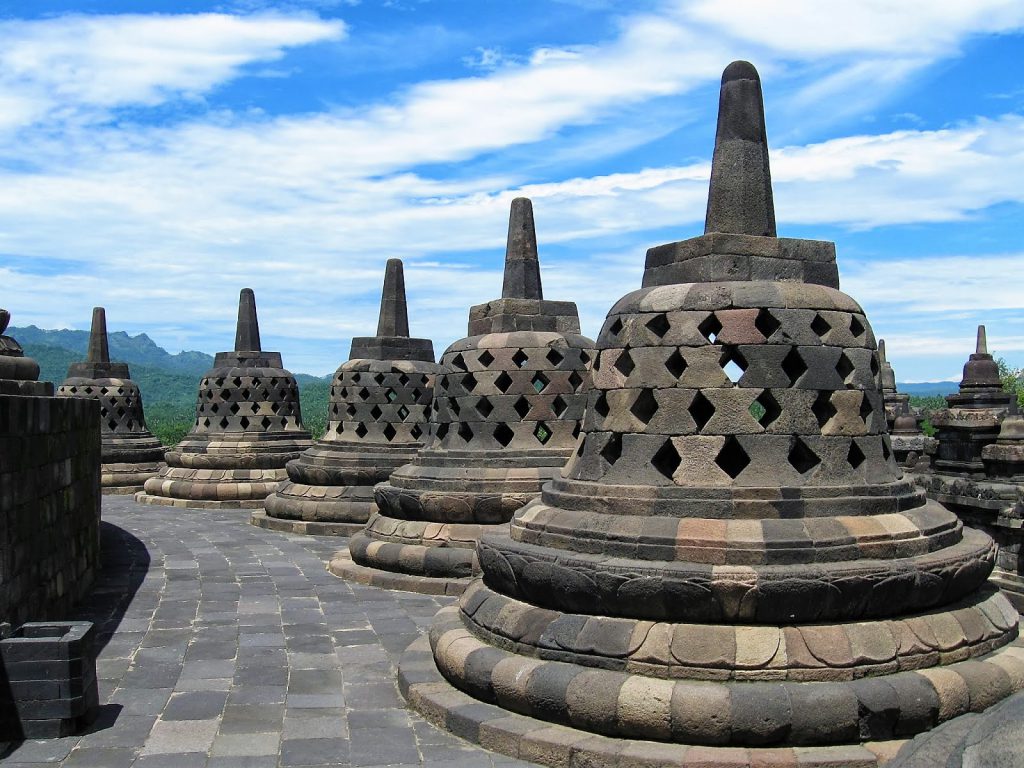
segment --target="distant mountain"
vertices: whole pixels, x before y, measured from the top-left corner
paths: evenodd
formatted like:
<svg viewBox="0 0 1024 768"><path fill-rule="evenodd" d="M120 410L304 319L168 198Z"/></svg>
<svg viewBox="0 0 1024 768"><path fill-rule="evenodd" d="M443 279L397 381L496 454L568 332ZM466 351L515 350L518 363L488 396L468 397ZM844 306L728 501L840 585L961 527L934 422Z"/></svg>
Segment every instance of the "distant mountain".
<svg viewBox="0 0 1024 768"><path fill-rule="evenodd" d="M199 376L213 365L213 356L197 351L185 351L172 355L152 341L145 333L133 337L120 330L108 335L111 359L133 365L144 365ZM26 350L41 346L64 349L76 354L75 360L83 359L88 347L89 332L82 330L45 330L32 325L25 327L10 327L7 333L17 339Z"/></svg>
<svg viewBox="0 0 1024 768"><path fill-rule="evenodd" d="M943 396L955 393L959 391L959 381L941 381L935 382L897 383L897 390L901 393L912 395L925 396Z"/></svg>

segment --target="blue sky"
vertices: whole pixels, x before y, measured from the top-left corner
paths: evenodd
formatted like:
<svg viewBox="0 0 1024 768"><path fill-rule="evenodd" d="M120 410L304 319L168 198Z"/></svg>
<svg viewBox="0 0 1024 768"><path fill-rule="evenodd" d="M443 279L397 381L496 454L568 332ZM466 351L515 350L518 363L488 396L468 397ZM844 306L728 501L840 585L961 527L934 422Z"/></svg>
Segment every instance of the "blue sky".
<svg viewBox="0 0 1024 768"><path fill-rule="evenodd" d="M255 288L265 347L281 350L290 369L324 375L346 359L350 336L374 333L384 262L393 256L405 259L412 332L433 338L437 353L465 332L468 306L499 296L508 202L522 193L534 199L546 297L578 302L585 332L593 336L616 298L639 285L646 247L701 233L720 73L733 58L749 58L763 75L779 234L836 240L844 290L862 303L901 381L958 378L979 322L987 323L990 349L1024 366L1024 4L1017 0L905 0L836 4L799 0L556 1L440 0L0 0L0 303L12 310L14 325L87 328L92 305L106 305L110 329L147 333L164 348L216 351L230 347L238 289Z"/></svg>

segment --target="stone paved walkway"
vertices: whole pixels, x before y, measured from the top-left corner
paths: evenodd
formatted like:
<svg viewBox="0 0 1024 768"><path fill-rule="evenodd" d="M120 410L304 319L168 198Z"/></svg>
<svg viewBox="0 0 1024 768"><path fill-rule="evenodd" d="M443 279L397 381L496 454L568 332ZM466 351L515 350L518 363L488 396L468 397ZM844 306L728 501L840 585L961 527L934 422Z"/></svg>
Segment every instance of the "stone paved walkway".
<svg viewBox="0 0 1024 768"><path fill-rule="evenodd" d="M79 617L96 621L103 647L98 660L101 718L84 737L28 742L0 751L2 765L122 768L270 768L298 766L443 766L447 768L509 768L531 764L482 751L433 727L406 709L396 687L396 665L402 651L426 628L437 609L451 600L348 584L325 571L326 560L346 540L279 534L248 525L248 512L195 510L137 505L128 497L104 497L104 572Z"/></svg>

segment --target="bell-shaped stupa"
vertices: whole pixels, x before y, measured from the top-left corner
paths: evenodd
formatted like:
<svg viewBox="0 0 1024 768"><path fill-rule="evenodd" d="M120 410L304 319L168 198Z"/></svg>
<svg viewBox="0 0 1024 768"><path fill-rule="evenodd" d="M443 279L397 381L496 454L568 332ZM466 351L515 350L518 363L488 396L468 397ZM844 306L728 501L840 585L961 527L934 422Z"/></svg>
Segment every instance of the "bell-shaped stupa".
<svg viewBox="0 0 1024 768"><path fill-rule="evenodd" d="M1024 653L1016 646L1017 616L1002 594L985 585L996 551L990 537L970 529L903 479L888 444L875 340L861 306L839 290L833 243L776 237L759 76L752 64L735 61L724 72L705 235L649 249L643 287L614 304L600 333L582 442L563 473L546 484L541 495L515 514L509 530L485 533L477 545L482 577L436 619L429 638L413 643L401 664L401 688L427 718L525 758L559 765L568 744L572 762L592 766L646 765L870 765L877 757L863 743L904 738L967 711L981 709L1024 685Z"/></svg>
<svg viewBox="0 0 1024 768"><path fill-rule="evenodd" d="M57 396L88 398L99 400L102 447L101 483L104 493L127 494L141 490L146 480L158 474L164 467L164 446L146 427L142 397L139 387L132 381L127 363L110 362L105 310L97 306L93 311L87 360L70 364L66 379L57 389Z"/></svg>
<svg viewBox="0 0 1024 768"><path fill-rule="evenodd" d="M283 368L280 353L262 351L254 295L252 289L242 289L240 299L234 352L217 352L213 368L200 380L194 427L183 440L166 454L167 467L157 476L146 481L144 491L135 496L139 502L187 507L214 507L259 508L287 477L285 465L312 445L310 435L302 423L298 387L292 374Z"/></svg>
<svg viewBox="0 0 1024 768"><path fill-rule="evenodd" d="M932 462L932 469L939 473L972 477L984 477L985 469L982 454L983 448L998 439L1001 421L1009 414L1018 412L1014 395L1003 390L997 363L987 349L986 326L980 325L977 332L976 352L970 356L964 367L959 393L946 396L947 408L934 414L930 420L937 431L938 448Z"/></svg>
<svg viewBox="0 0 1024 768"><path fill-rule="evenodd" d="M936 450L936 440L925 435L921 426L922 419L911 408L909 395L898 392L894 370L887 359L884 339L878 339L878 353L881 388L891 448L898 464L904 469L910 471L926 471L930 463L930 455Z"/></svg>
<svg viewBox="0 0 1024 768"><path fill-rule="evenodd" d="M402 261L390 258L386 267L377 336L353 338L349 360L337 369L332 383L326 435L286 467L290 479L266 499L265 511L253 512L252 523L268 528L320 535L350 535L362 529L376 508L373 489L375 484L385 481L394 469L410 461L426 441L435 374L440 370L434 359L433 344L429 339L410 338Z"/></svg>
<svg viewBox="0 0 1024 768"><path fill-rule="evenodd" d="M467 338L454 342L444 353L434 390L431 442L410 462L393 471L388 482L375 488L379 512L331 563L332 573L360 581L415 591L452 594L462 591L471 573L476 540L483 531L504 528L515 511L537 494L544 482L557 475L575 446L587 397L593 341L582 336L575 303L543 299L532 205L528 199L518 198L511 205L502 298L470 308Z"/></svg>
<svg viewBox="0 0 1024 768"><path fill-rule="evenodd" d="M8 310L0 308L0 394L9 395L42 396L53 396L52 383L38 381L40 367L35 360L25 355L22 346L11 336L5 335L11 316Z"/></svg>

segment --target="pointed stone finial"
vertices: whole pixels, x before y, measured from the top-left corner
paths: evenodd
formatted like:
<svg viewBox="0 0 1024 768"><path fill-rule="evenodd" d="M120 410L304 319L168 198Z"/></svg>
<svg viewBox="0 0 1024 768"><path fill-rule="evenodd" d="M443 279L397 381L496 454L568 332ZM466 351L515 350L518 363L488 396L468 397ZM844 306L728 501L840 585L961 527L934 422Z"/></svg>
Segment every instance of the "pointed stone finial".
<svg viewBox="0 0 1024 768"><path fill-rule="evenodd" d="M735 61L726 68L722 76L718 120L706 218L705 233L726 233L776 237L776 227L760 77L753 65L745 61Z"/></svg>
<svg viewBox="0 0 1024 768"><path fill-rule="evenodd" d="M377 333L377 337L409 337L408 317L404 277L403 263L400 259L392 258L387 261L384 280Z"/></svg>
<svg viewBox="0 0 1024 768"><path fill-rule="evenodd" d="M107 330L105 316L105 309L101 307L94 307L87 356L87 363L110 363Z"/></svg>
<svg viewBox="0 0 1024 768"><path fill-rule="evenodd" d="M238 316L236 332L235 347L235 352L256 352L261 351L261 346L255 299L253 289L246 288L241 290L239 301Z"/></svg>
<svg viewBox="0 0 1024 768"><path fill-rule="evenodd" d="M515 198L511 204L506 251L502 298L542 299L543 295L541 281L533 209L531 200L527 198Z"/></svg>
<svg viewBox="0 0 1024 768"><path fill-rule="evenodd" d="M884 339L878 339L878 354L879 362L880 366L884 367L887 363L885 347L885 343Z"/></svg>
<svg viewBox="0 0 1024 768"><path fill-rule="evenodd" d="M979 325L977 331L976 354L988 354L987 347L987 342L986 329L984 325Z"/></svg>

